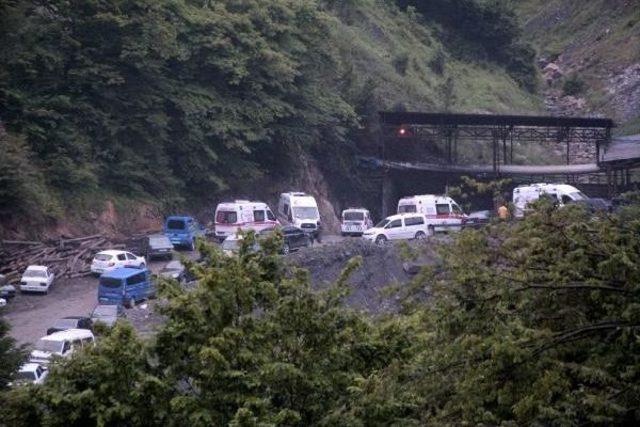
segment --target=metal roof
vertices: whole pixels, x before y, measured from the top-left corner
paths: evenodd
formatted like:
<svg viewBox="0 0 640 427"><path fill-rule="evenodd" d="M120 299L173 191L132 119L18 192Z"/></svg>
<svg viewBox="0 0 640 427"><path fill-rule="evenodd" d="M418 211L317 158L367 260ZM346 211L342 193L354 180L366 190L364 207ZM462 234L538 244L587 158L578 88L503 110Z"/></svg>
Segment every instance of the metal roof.
<svg viewBox="0 0 640 427"><path fill-rule="evenodd" d="M394 112L382 111L379 114L381 122L388 125L460 125L491 126L510 126L555 127L611 128L615 126L614 122L610 119L604 118L594 118L539 116L513 115L472 114L450 113L395 112Z"/></svg>
<svg viewBox="0 0 640 427"><path fill-rule="evenodd" d="M602 157L602 162L608 163L609 162L623 162L634 161L636 162L640 160L640 135L634 135L630 136L613 138L611 142L607 147Z"/></svg>
<svg viewBox="0 0 640 427"><path fill-rule="evenodd" d="M120 267L113 270L103 273L101 277L105 277L117 279L125 279L130 277L136 274L146 271L147 270L143 268L125 267Z"/></svg>

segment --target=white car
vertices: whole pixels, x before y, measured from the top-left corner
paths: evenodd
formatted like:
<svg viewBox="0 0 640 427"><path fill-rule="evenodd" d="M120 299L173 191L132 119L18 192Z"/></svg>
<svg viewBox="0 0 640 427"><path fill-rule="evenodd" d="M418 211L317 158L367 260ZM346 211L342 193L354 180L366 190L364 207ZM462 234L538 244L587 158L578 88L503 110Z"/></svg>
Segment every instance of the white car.
<svg viewBox="0 0 640 427"><path fill-rule="evenodd" d="M388 217L383 220L374 227L363 232L363 237L380 245L385 243L389 240L425 239L430 232L428 226L428 222L424 214L416 213L410 213L408 214L399 214Z"/></svg>
<svg viewBox="0 0 640 427"><path fill-rule="evenodd" d="M136 255L130 252L119 250L105 250L96 254L91 265L91 272L95 274L99 275L105 272L113 270L120 267L131 267L142 268L146 266L146 261L144 257Z"/></svg>
<svg viewBox="0 0 640 427"><path fill-rule="evenodd" d="M17 385L22 384L42 384L48 376L48 371L45 367L38 363L33 363L32 362L23 364L17 374L16 381L13 383Z"/></svg>
<svg viewBox="0 0 640 427"><path fill-rule="evenodd" d="M93 346L95 342L94 334L89 330L83 329L69 329L67 330L53 333L39 339L30 355L29 361L35 363L47 365L51 362L52 357L57 357L68 358L76 351L80 350L81 348Z"/></svg>
<svg viewBox="0 0 640 427"><path fill-rule="evenodd" d="M6 299L2 298L0 298L0 307L3 307L7 305L7 303Z"/></svg>
<svg viewBox="0 0 640 427"><path fill-rule="evenodd" d="M30 265L24 272L20 281L20 292L38 292L47 293L54 280L55 276L53 272L48 267L44 266Z"/></svg>

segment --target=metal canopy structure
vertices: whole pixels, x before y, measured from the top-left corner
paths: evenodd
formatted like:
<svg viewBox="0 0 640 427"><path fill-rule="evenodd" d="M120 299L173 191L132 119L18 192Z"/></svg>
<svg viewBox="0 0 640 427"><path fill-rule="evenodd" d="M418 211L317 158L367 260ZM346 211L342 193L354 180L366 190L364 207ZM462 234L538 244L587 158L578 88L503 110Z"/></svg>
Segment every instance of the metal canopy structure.
<svg viewBox="0 0 640 427"><path fill-rule="evenodd" d="M433 159L428 160L417 158L406 158L410 150L403 150L400 154L386 148L390 141L394 141L411 139L414 144L428 141L443 144L445 148L442 157L445 165L459 165L458 146L459 141L469 141L475 144L489 144L492 158L490 164L492 173L498 175L511 169L503 167L514 163L514 145L535 143L542 144L564 144L564 165L576 164L576 159L572 157L572 145L579 144L589 147L592 153L591 158L585 161L584 154L578 163L599 164L601 159L601 147L609 144L614 123L611 119L506 115L407 112L380 112L382 147L382 161L419 162L425 164L434 164ZM576 168L566 168L566 174L576 174ZM593 173L593 167L584 168L585 173ZM451 168L450 172L455 173L460 171L461 167ZM439 166L433 172L442 172L447 170ZM470 168L470 172L481 166L477 164ZM535 168L530 169L535 175Z"/></svg>
<svg viewBox="0 0 640 427"><path fill-rule="evenodd" d="M460 126L502 126L549 127L601 128L614 128L614 123L611 119L603 118L586 118L539 116L507 115L473 114L445 113L401 112L379 112L381 124L398 126L405 125L424 125L447 126L453 125Z"/></svg>

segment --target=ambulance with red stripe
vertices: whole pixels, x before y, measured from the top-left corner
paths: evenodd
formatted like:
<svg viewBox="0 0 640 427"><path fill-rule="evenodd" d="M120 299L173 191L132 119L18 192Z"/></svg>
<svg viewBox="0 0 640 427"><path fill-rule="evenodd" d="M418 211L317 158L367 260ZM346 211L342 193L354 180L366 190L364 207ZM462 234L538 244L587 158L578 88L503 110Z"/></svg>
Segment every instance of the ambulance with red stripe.
<svg viewBox="0 0 640 427"><path fill-rule="evenodd" d="M218 204L215 213L215 235L217 239L222 240L229 236L234 235L240 230L244 231L253 230L257 233L265 229L272 228L280 224L267 204L259 201L237 200L233 202L227 202Z"/></svg>
<svg viewBox="0 0 640 427"><path fill-rule="evenodd" d="M427 228L431 236L434 232L446 231L460 231L467 217L457 203L450 197L438 195L415 195L400 199L398 203L398 214L405 213L421 213L425 215L427 222Z"/></svg>

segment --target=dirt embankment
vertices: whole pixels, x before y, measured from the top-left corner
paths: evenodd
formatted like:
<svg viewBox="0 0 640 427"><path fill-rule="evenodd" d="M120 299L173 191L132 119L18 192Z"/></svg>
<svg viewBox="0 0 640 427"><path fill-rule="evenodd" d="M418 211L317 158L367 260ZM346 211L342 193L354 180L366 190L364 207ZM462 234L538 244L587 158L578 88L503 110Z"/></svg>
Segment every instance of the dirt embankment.
<svg viewBox="0 0 640 427"><path fill-rule="evenodd" d="M317 247L306 248L290 256L289 265L309 270L314 287L321 289L334 282L340 275L349 260L357 256L362 256L362 266L351 275L348 282L352 288L345 302L353 308L365 310L373 314L380 314L392 312L398 309L398 301L396 296L385 292L391 285L406 284L421 265L434 265L439 260L434 247L446 238L439 237L402 244L388 244L384 246L378 246L362 239L350 239L340 243ZM402 255L409 250L418 257L410 262Z"/></svg>

